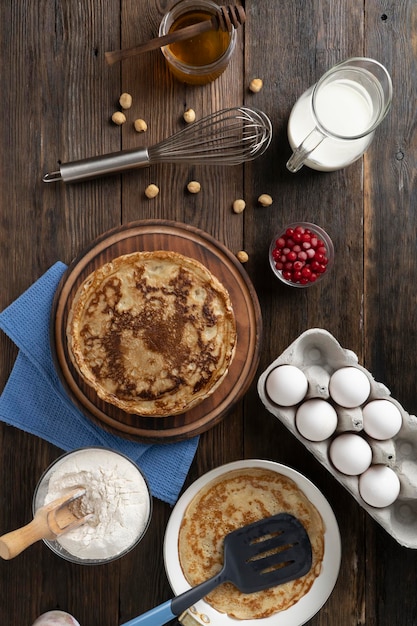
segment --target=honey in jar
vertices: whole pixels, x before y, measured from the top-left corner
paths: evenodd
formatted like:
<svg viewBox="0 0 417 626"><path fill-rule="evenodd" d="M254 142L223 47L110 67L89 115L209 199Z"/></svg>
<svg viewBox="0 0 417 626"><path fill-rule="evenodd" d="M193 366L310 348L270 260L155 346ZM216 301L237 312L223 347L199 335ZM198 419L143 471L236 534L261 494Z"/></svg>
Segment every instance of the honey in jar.
<svg viewBox="0 0 417 626"><path fill-rule="evenodd" d="M230 39L230 33L226 31L212 29L184 41L175 42L169 46L171 53L181 62L191 66L206 66L216 62L226 51L229 45ZM169 32L173 32L185 27L207 20L211 20L212 14L201 10L192 11L180 16L173 23Z"/></svg>
<svg viewBox="0 0 417 626"><path fill-rule="evenodd" d="M179 41L161 48L170 70L178 80L191 84L205 84L214 80L226 69L236 43L236 32L233 28L231 32L212 29L183 41ZM164 17L160 26L159 34L163 35L212 18L218 10L218 6L210 0L182 0L171 9Z"/></svg>

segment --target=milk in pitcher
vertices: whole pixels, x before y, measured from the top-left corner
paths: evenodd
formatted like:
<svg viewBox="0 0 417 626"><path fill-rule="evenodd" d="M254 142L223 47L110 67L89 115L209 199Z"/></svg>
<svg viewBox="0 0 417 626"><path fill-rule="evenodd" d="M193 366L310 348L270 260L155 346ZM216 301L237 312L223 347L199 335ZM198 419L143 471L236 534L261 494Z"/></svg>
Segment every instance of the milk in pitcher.
<svg viewBox="0 0 417 626"><path fill-rule="evenodd" d="M316 99L316 115L329 132L346 137L353 137L362 134L368 128L373 116L373 104L367 91L354 82L347 79L326 84L319 92ZM355 139L345 140L326 137L318 147L314 149L306 160L304 164L316 170L327 171L336 170L345 167L361 157L372 141L374 133ZM312 97L314 86L303 93L295 104L290 116L288 126L288 138L292 149L295 150L315 127L312 111Z"/></svg>

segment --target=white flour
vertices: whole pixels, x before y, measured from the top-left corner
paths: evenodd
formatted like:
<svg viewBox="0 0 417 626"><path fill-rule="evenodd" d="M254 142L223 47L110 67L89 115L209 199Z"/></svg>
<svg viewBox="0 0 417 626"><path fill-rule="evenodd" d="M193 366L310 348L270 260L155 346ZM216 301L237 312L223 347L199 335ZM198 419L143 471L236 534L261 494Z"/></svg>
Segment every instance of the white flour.
<svg viewBox="0 0 417 626"><path fill-rule="evenodd" d="M62 496L72 487L81 486L86 489L86 493L82 498L80 503L84 512L94 513L94 517L79 528L69 531L57 539L63 548L76 557L83 559L106 559L118 555L132 545L145 528L150 510L150 500L146 483L137 468L127 459L111 451L99 449L78 450L67 457L57 468L49 480L48 491L45 497L46 504Z"/></svg>

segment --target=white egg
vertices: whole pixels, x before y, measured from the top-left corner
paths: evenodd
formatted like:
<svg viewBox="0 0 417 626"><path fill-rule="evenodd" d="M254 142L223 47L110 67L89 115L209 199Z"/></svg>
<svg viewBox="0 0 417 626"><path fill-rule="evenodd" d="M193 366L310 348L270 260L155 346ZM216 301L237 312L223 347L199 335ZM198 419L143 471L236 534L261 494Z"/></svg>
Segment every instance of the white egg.
<svg viewBox="0 0 417 626"><path fill-rule="evenodd" d="M299 403L306 395L308 387L308 381L303 371L296 367L291 365L280 365L271 371L267 378L265 385L267 394L272 401L277 404L283 406L291 406Z"/></svg>
<svg viewBox="0 0 417 626"><path fill-rule="evenodd" d="M381 508L391 505L398 497L400 490L400 481L396 473L390 468L380 464L373 465L359 477L359 492L363 500L368 504L374 507Z"/></svg>
<svg viewBox="0 0 417 626"><path fill-rule="evenodd" d="M386 399L372 400L364 406L362 410L363 418L363 426L366 433L371 437L378 440L385 440L393 437L400 431L402 424L402 418L401 413L397 406L392 402Z"/></svg>
<svg viewBox="0 0 417 626"><path fill-rule="evenodd" d="M332 435L336 429L338 420L336 411L330 403L325 400L318 398L313 398L304 402L298 407L295 418L297 428L301 435L307 439L313 441L323 441Z"/></svg>
<svg viewBox="0 0 417 626"><path fill-rule="evenodd" d="M370 383L368 378L364 372L356 367L352 366L348 366L336 370L332 375L329 382L329 392L334 401L341 406L348 408L358 407L366 401L370 393Z"/></svg>
<svg viewBox="0 0 417 626"><path fill-rule="evenodd" d="M332 442L329 448L330 459L337 470L347 475L358 475L363 473L370 466L372 459L372 450L368 442L359 435L354 433L345 433L336 437Z"/></svg>

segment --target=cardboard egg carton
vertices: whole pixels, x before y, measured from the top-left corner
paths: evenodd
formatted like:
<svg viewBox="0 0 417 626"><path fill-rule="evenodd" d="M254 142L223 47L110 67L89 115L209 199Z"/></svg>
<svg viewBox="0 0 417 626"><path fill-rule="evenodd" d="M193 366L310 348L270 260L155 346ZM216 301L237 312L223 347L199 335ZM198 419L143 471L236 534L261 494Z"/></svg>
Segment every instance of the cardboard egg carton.
<svg viewBox="0 0 417 626"><path fill-rule="evenodd" d="M326 330L316 328L308 330L299 336L261 375L258 381L258 393L266 408L282 422L350 493L357 501L377 522L403 546L417 549L417 535L415 531L417 519L417 420L416 416L408 414L400 404L392 398L387 387L373 378L370 372L359 364L357 355L350 350L342 348L335 338ZM358 487L358 476L347 476L338 471L330 461L328 451L332 439L343 432L355 432L364 436L372 448L372 464L380 463L389 466L397 475L400 481L400 494L392 505L382 508L376 508L369 505L361 498ZM295 416L298 405L288 407L280 406L271 401L265 390L266 379L271 371L278 366L286 364L296 366L304 372L308 381L308 390L304 399L319 398L330 401L338 413L338 424L336 432L328 440L317 442L309 441L299 434L295 424ZM382 441L372 439L363 432L363 420L361 406L350 409L341 407L332 403L329 393L329 380L334 371L345 366L355 366L365 373L370 382L371 390L367 402L378 399L387 399L396 405L402 416L402 427L395 437Z"/></svg>

